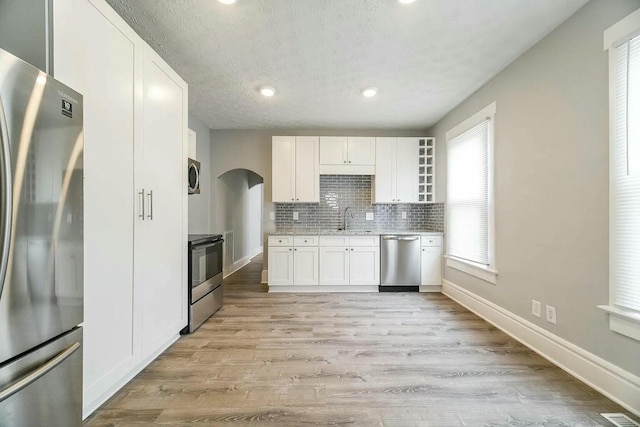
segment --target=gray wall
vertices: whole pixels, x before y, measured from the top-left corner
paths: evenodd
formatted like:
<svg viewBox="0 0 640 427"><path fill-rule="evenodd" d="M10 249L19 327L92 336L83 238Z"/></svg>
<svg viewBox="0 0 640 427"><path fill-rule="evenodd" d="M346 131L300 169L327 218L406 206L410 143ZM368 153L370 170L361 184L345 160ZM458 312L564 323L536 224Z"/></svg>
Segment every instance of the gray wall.
<svg viewBox="0 0 640 427"><path fill-rule="evenodd" d="M445 132L493 101L497 103L495 126L495 150L496 256L499 279L495 286L450 268L445 268L445 278L609 361L636 375L640 375L640 342L609 331L608 316L595 305L608 303L608 59L603 47L603 30L640 6L639 0L593 0L546 37L435 125L430 133L438 139L438 176L445 176ZM557 307L557 326L531 315L531 298ZM445 179L440 179L439 194L445 194Z"/></svg>
<svg viewBox="0 0 640 427"><path fill-rule="evenodd" d="M0 0L0 48L8 51L41 70L51 73L48 68L47 53L49 49L49 30L47 17L49 5L49 0Z"/></svg>
<svg viewBox="0 0 640 427"><path fill-rule="evenodd" d="M266 232L275 229L275 221L269 219L269 212L276 212L271 199L271 138L275 135L283 135L302 136L306 135L323 136L339 135L348 136L429 136L425 130L337 130L333 131L308 129L304 130L280 129L271 130L211 130L211 216L212 232L222 232L224 223L223 219L228 208L221 195L221 182L218 178L227 171L238 169L246 169L254 172L264 178L264 200L262 220L262 239L265 247ZM246 253L241 256L250 255Z"/></svg>
<svg viewBox="0 0 640 427"><path fill-rule="evenodd" d="M188 195L188 207L189 213L188 228L190 234L208 233L212 231L210 224L211 217L210 212L211 188L211 142L210 129L201 121L194 116L189 115L189 128L195 132L197 137L196 142L196 158L201 164L201 171L200 182L201 190L200 194Z"/></svg>

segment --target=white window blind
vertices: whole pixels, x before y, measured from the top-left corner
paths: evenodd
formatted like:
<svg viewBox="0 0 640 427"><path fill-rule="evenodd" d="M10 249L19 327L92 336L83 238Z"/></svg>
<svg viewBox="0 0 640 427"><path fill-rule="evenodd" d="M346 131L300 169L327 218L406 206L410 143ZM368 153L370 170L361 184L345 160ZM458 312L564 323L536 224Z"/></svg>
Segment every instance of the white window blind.
<svg viewBox="0 0 640 427"><path fill-rule="evenodd" d="M448 255L485 265L489 265L489 188L488 165L489 129L490 119L488 119L447 142L447 221Z"/></svg>
<svg viewBox="0 0 640 427"><path fill-rule="evenodd" d="M611 169L610 173L611 185L611 246L610 251L611 259L610 263L614 305L622 308L640 311L640 37L636 37L613 50L614 78L615 88L612 115L613 136L611 151Z"/></svg>

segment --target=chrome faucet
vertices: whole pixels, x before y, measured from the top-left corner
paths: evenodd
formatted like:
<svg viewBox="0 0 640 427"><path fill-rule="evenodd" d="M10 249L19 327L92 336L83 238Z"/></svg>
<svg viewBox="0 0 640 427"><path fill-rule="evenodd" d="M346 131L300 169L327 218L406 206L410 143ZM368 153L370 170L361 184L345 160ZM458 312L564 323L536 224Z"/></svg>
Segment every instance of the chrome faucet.
<svg viewBox="0 0 640 427"><path fill-rule="evenodd" d="M343 230L347 230L347 212L351 209L350 218L355 218L355 215L351 207L346 207L343 214Z"/></svg>

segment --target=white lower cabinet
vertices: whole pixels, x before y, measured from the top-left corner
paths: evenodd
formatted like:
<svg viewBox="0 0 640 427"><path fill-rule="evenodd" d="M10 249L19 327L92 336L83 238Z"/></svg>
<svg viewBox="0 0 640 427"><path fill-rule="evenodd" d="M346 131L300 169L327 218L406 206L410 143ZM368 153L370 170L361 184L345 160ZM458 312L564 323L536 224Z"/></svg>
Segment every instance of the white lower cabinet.
<svg viewBox="0 0 640 427"><path fill-rule="evenodd" d="M314 285L318 285L319 269L319 258L317 242L317 237L311 236L297 236L293 238L289 236L270 236L268 250L268 281L270 286L284 286L301 285L305 286Z"/></svg>
<svg viewBox="0 0 640 427"><path fill-rule="evenodd" d="M319 260L318 247L294 247L293 266L293 284L306 286L313 285L318 285L319 269Z"/></svg>
<svg viewBox="0 0 640 427"><path fill-rule="evenodd" d="M293 285L294 269L294 264L293 247L289 247L269 246L268 259L268 265L269 285Z"/></svg>
<svg viewBox="0 0 640 427"><path fill-rule="evenodd" d="M339 246L335 247L330 246L326 247L320 247L320 284L329 286L342 285L349 285L350 267L350 263L349 248L346 246Z"/></svg>
<svg viewBox="0 0 640 427"><path fill-rule="evenodd" d="M440 291L442 283L442 236L423 236L421 244L421 286L420 290L425 292L432 291Z"/></svg>
<svg viewBox="0 0 640 427"><path fill-rule="evenodd" d="M349 281L350 285L379 285L380 281L380 249L378 245L377 247L351 247L349 253Z"/></svg>
<svg viewBox="0 0 640 427"><path fill-rule="evenodd" d="M375 235L367 236L321 236L319 241L320 249L320 271L319 284L325 286L378 286L380 282L380 259L379 236ZM338 243L341 246L333 246Z"/></svg>

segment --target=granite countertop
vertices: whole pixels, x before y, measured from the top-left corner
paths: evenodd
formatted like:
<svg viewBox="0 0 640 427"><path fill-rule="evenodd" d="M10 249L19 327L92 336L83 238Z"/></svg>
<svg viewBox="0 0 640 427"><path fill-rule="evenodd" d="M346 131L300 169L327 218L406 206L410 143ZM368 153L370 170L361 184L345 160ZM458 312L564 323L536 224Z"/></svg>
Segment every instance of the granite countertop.
<svg viewBox="0 0 640 427"><path fill-rule="evenodd" d="M404 229L400 230L343 230L327 229L305 228L283 228L281 229L273 230L268 232L268 235L302 235L306 236L319 235L351 235L355 236L378 235L388 234L401 235L417 234L424 235L443 235L443 232L430 230L408 230Z"/></svg>

